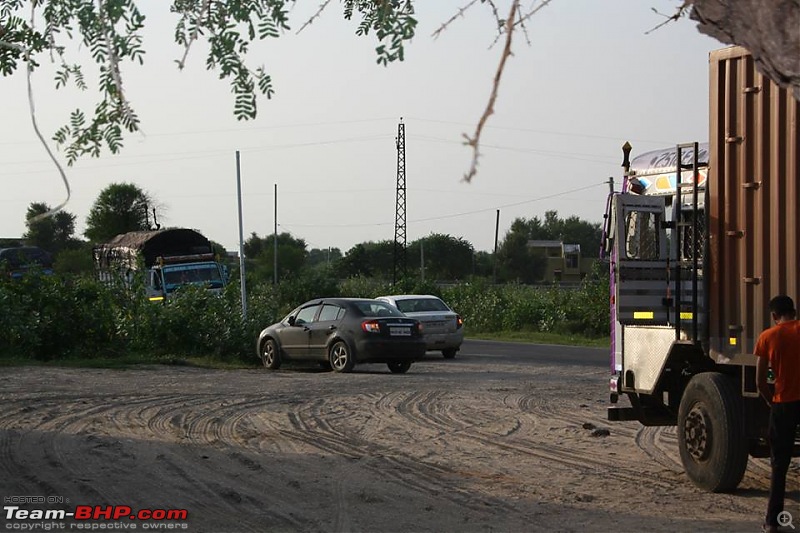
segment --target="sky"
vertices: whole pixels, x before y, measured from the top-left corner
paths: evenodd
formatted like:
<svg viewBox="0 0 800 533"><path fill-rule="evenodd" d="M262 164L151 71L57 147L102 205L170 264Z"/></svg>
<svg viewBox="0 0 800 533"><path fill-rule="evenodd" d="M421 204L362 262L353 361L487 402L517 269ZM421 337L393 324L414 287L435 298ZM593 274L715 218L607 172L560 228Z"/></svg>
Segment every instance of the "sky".
<svg viewBox="0 0 800 533"><path fill-rule="evenodd" d="M477 176L469 183L463 180L473 157L462 136L472 135L488 101L502 47L489 6L478 2L436 38L431 35L468 1L416 1L418 29L401 62L376 65L376 38L355 36L357 21L344 21L339 3L333 1L319 19L299 33L295 31L316 11L320 3L299 0L292 13L292 31L252 48L250 63L265 66L274 80L274 98L260 100L257 120L236 121L228 82L205 70L205 48L195 45L182 72L175 67L184 50L172 41L175 19L161 1L140 2L147 19L145 65L123 69L125 93L142 121L142 133L128 136L121 154L82 159L66 170L73 193L65 209L77 217L77 235L82 237L88 212L101 191L112 183L134 183L153 197L162 211L161 226L194 228L230 250L239 250L236 151L240 156L243 234L272 235L276 218L279 230L306 241L308 248L338 248L344 253L357 243L394 239L398 158L395 140L401 119L405 129L406 235L408 243L436 232L467 240L479 251L493 251L497 226L500 242L516 218L542 217L549 210L595 223L602 220L610 176L621 183L621 145L629 140L634 155L684 142L708 140L708 53L725 45L698 32L694 22L686 18L649 32L677 9L682 0L553 0L527 22L527 38L517 31L499 89L495 110L484 128ZM22 236L26 212L31 202L62 203L67 191L32 128L23 71L0 80L1 153L0 238ZM74 107L91 107L97 93L55 89L50 66L46 65L32 77L37 122L47 138L65 123ZM511 2L495 0L503 14Z"/></svg>

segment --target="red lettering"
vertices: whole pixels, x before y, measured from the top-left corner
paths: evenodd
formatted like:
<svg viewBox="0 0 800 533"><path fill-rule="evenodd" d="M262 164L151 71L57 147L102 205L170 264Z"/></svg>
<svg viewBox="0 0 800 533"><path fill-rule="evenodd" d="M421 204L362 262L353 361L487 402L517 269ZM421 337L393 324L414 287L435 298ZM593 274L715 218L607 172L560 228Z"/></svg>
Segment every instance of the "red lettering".
<svg viewBox="0 0 800 533"><path fill-rule="evenodd" d="M92 514L92 507L83 505L76 506L74 517L77 520L86 520L91 518Z"/></svg>
<svg viewBox="0 0 800 533"><path fill-rule="evenodd" d="M157 509L153 511L152 512L152 518L155 520L163 520L166 516L166 511L161 509Z"/></svg>
<svg viewBox="0 0 800 533"><path fill-rule="evenodd" d="M116 506L114 509L114 513L113 517L115 521L123 517L126 517L130 515L132 510L129 506Z"/></svg>
<svg viewBox="0 0 800 533"><path fill-rule="evenodd" d="M113 506L106 506L104 510L101 506L95 506L94 511L92 518L96 520L102 518L109 520L113 515Z"/></svg>

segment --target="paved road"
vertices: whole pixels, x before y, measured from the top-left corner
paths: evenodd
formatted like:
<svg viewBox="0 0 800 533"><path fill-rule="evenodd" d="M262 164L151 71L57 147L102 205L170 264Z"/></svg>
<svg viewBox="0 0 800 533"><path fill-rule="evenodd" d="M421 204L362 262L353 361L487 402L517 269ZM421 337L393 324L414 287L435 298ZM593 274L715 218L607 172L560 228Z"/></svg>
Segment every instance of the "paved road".
<svg viewBox="0 0 800 533"><path fill-rule="evenodd" d="M519 362L523 360L547 365L556 364L562 364L601 368L609 366L609 349L556 345L466 339L463 344L456 358L487 357L507 359L511 362ZM433 353L429 353L428 358L432 357Z"/></svg>

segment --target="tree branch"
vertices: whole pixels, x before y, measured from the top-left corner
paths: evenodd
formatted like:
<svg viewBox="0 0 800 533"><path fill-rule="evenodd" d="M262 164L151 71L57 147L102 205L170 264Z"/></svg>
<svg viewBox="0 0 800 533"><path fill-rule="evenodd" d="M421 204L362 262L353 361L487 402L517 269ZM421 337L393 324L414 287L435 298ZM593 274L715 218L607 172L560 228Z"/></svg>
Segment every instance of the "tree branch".
<svg viewBox="0 0 800 533"><path fill-rule="evenodd" d="M315 20L321 16L321 14L327 7L330 4L331 0L324 0L324 2L319 6L317 11L297 30L296 34L298 34L302 31L308 26L312 24Z"/></svg>
<svg viewBox="0 0 800 533"><path fill-rule="evenodd" d="M460 8L456 14L455 14L449 19L443 23L441 25L437 30L433 32L432 36L434 39L438 38L441 33L455 21L458 17L463 17L465 12L478 2L478 0L471 0L468 4Z"/></svg>
<svg viewBox="0 0 800 533"><path fill-rule="evenodd" d="M105 0L97 0L98 15L107 49L109 69L116 88L116 97L127 120L132 122L133 111L123 91L122 79L120 74L119 59L109 31L109 26L110 22L107 18L104 10L105 4Z"/></svg>
<svg viewBox="0 0 800 533"><path fill-rule="evenodd" d="M666 15L660 12L654 8L651 8L653 12L666 18L666 20L656 26L645 32L645 36L655 31L669 23L679 20L686 12L691 7L689 0L684 0L683 4L677 8L676 12L672 15Z"/></svg>
<svg viewBox="0 0 800 533"><path fill-rule="evenodd" d="M180 70L183 70L192 44L198 39L199 32L197 29L201 22L202 14L209 10L211 0L204 0L199 12L200 14L195 21L196 25L189 38L189 39L185 45L184 55L177 63Z"/></svg>
<svg viewBox="0 0 800 533"><path fill-rule="evenodd" d="M508 18L507 18L505 27L506 37L505 44L494 79L492 91L488 102L483 114L480 119L473 137L463 134L465 140L465 144L473 148L473 158L469 171L464 175L463 180L469 183L477 172L478 160L480 155L479 150L479 145L480 139L484 126L490 115L494 113L494 106L496 99L501 78L504 71L506 60L512 54L511 49L512 38L515 27L515 21L519 0L513 0Z"/></svg>
<svg viewBox="0 0 800 533"><path fill-rule="evenodd" d="M71 196L71 190L69 182L63 168L60 164L48 145L40 130L36 119L35 106L32 85L32 75L33 65L30 59L30 50L21 46L10 43L1 43L7 46L14 48L22 52L25 56L26 68L27 90L30 115L34 131L48 155L56 167L65 186L67 194L66 198L59 204L53 208L30 219L31 223L54 215L63 209L67 204ZM36 2L31 2L31 15L30 24L31 30L33 30L35 21L35 12Z"/></svg>

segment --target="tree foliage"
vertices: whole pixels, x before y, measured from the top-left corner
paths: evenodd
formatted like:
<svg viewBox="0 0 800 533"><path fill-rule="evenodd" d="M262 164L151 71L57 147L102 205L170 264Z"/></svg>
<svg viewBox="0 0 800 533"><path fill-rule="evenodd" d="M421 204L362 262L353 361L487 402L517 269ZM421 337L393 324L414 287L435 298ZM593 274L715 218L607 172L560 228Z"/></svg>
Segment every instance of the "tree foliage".
<svg viewBox="0 0 800 533"><path fill-rule="evenodd" d="M498 248L497 256L499 281L514 281L524 283L533 283L541 279L545 266L545 258L528 245L532 235L524 219L516 219Z"/></svg>
<svg viewBox="0 0 800 533"><path fill-rule="evenodd" d="M409 271L414 271L412 265L419 266L420 273L424 270L425 279L442 280L461 280L473 274L474 258L474 249L472 245L462 238L444 234L433 233L427 236L412 242L408 247L407 254Z"/></svg>
<svg viewBox="0 0 800 533"><path fill-rule="evenodd" d="M95 243L105 242L117 235L125 232L150 230L149 211L152 201L149 195L137 186L130 183L121 183L110 185L102 190L90 210L87 220L87 227L84 233L89 240Z"/></svg>
<svg viewBox="0 0 800 533"><path fill-rule="evenodd" d="M326 268L331 266L341 259L343 256L341 250L338 248L327 248L323 249L316 248L309 250L305 265L309 268Z"/></svg>
<svg viewBox="0 0 800 533"><path fill-rule="evenodd" d="M76 216L66 211L59 211L52 216L42 217L44 213L50 212L51 208L47 203L34 202L29 205L26 214L26 222L27 230L23 237L28 244L42 248L55 255L64 249L74 246L78 243L74 238Z"/></svg>
<svg viewBox="0 0 800 533"><path fill-rule="evenodd" d="M69 57L67 43L73 40L80 42L82 49L88 49L99 73L97 82L100 97L90 115L80 108L73 111L67 124L58 129L53 138L64 148L70 164L83 154L99 155L104 145L114 154L122 148L124 131L139 131L139 119L125 93L122 73L129 64L143 65L145 55L142 34L146 19L135 0L0 0L0 75L13 75L23 64L34 70L48 56L56 65L55 83L59 88L71 83L83 90L88 88L83 65ZM271 97L274 91L271 77L263 65L251 66L251 50L258 41L275 38L291 29L290 19L296 0L175 0L157 3L176 16L174 39L183 55L175 62L183 69L194 42L201 40L207 44L206 67L229 82L234 99L234 114L239 120L255 118L257 112L257 95ZM798 42L796 27L800 12L797 2L764 3L758 0L722 2L715 0L686 0L668 20L677 20L690 12L702 31L727 43L741 44L752 50L760 68L781 85L793 84L796 98L800 98L800 78L796 61ZM405 58L405 43L414 37L417 25L413 0L341 0L345 20L360 18L355 34L362 36L373 34L377 40L377 62L384 65ZM473 136L467 136L467 143L475 149L467 182L476 172L480 135L486 120L493 112L494 102L506 59L511 56L511 38L516 31L524 32L528 41L526 22L552 0L533 2L525 8L519 0L510 1L510 11L504 18L494 1L480 0L490 8L499 36L505 33L505 45L497 70L490 100ZM474 0L462 7L435 32L436 36L478 2ZM332 2L324 0L314 15L304 21L301 30L313 22ZM779 16L775 16L775 7L780 7Z"/></svg>
<svg viewBox="0 0 800 533"><path fill-rule="evenodd" d="M275 238L273 234L261 238L254 231L244 244L245 257L251 276L258 280L265 281L270 281L274 280L275 264ZM278 279L290 277L303 269L308 255L306 242L302 239L293 237L290 233L279 233L277 239Z"/></svg>
<svg viewBox="0 0 800 533"><path fill-rule="evenodd" d="M394 260L394 242L390 240L382 240L384 241L359 243L346 252L345 256L336 264L335 271L340 278L360 277L374 277L388 279L392 279Z"/></svg>
<svg viewBox="0 0 800 533"><path fill-rule="evenodd" d="M143 65L145 58L142 33L146 19L135 0L0 0L0 73L5 76L15 74L23 64L33 70L50 57L56 65L55 81L57 89L72 84L83 91L90 87L82 64L70 57L68 43L75 39L89 52L99 71L97 82L99 98L91 114L77 108L71 113L68 123L58 129L53 138L64 149L69 164L86 153L97 157L105 146L114 154L123 146L123 132L139 131L140 121L124 89L122 72L130 65ZM157 4L177 17L173 38L181 51L178 67L183 68L194 43L202 39L208 44L205 67L229 82L234 99L234 115L241 120L254 118L257 113L257 94L272 97L274 91L271 77L264 66L251 66L250 48L259 41L278 37L290 29L290 14L295 4L295 0L174 0ZM383 64L404 59L404 44L414 36L416 22L412 0L342 0L344 19L361 18L355 33L364 36L373 33L379 42L376 50L378 63ZM329 5L326 0L307 24Z"/></svg>

